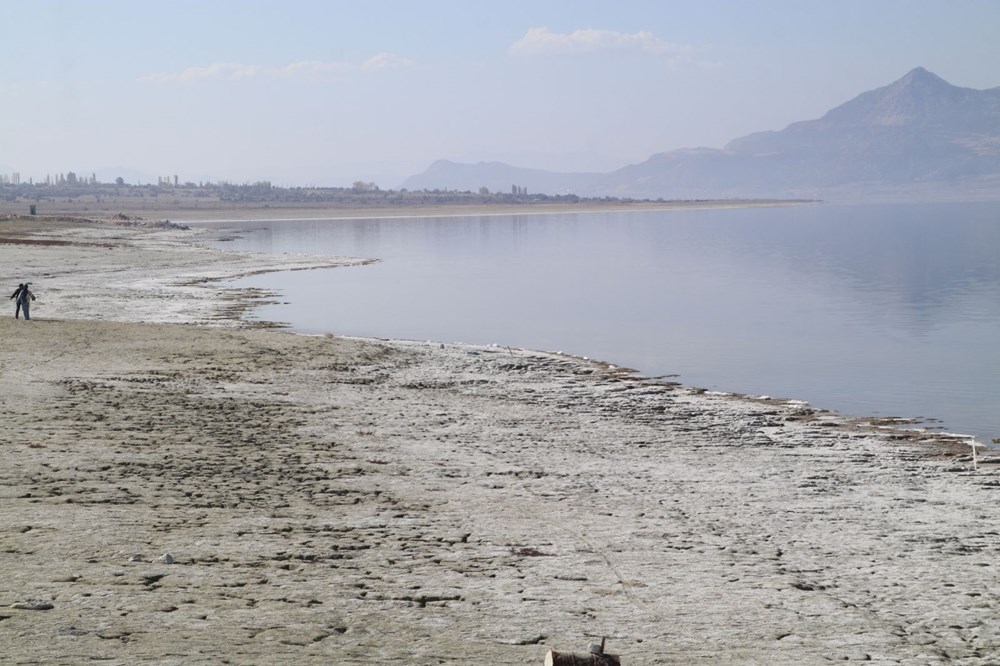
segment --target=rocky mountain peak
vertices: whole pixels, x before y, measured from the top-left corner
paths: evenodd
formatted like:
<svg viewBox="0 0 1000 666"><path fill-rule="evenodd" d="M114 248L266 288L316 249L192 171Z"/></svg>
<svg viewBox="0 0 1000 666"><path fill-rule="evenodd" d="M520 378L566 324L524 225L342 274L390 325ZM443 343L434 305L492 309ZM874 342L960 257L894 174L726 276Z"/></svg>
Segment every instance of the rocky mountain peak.
<svg viewBox="0 0 1000 666"><path fill-rule="evenodd" d="M853 125L888 126L903 126L933 124L946 120L946 115L967 101L974 90L955 86L922 67L917 67L898 80L886 86L864 93L827 113L822 120Z"/></svg>
<svg viewBox="0 0 1000 666"><path fill-rule="evenodd" d="M909 72L897 81L886 87L891 88L923 88L928 89L943 90L955 87L940 77L922 67L916 67Z"/></svg>
<svg viewBox="0 0 1000 666"><path fill-rule="evenodd" d="M557 173L499 165L450 165L446 171L438 164L406 184L411 189L443 187L474 190L483 185L498 191L517 183L533 192L572 193L581 195L686 198L750 197L847 198L898 192L913 196L955 196L961 191L978 197L1000 193L1000 87L981 90L953 85L922 67L916 67L894 82L863 93L833 109L819 119L798 121L779 131L763 131L735 139L722 149L686 149L655 154L644 162L627 166L608 174Z"/></svg>

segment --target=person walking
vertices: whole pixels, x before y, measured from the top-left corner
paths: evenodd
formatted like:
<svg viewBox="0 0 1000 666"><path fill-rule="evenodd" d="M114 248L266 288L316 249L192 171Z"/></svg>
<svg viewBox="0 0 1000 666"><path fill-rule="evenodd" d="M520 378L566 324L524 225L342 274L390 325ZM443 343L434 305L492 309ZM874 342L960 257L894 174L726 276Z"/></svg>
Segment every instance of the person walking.
<svg viewBox="0 0 1000 666"><path fill-rule="evenodd" d="M25 287L24 283L19 283L17 288L10 298L15 300L16 298L15 319L19 319L19 314L22 308L22 304L20 296L21 292Z"/></svg>
<svg viewBox="0 0 1000 666"><path fill-rule="evenodd" d="M20 291L20 294L18 298L25 320L30 320L30 302L35 300L35 296L29 289L29 283L24 283L23 287Z"/></svg>

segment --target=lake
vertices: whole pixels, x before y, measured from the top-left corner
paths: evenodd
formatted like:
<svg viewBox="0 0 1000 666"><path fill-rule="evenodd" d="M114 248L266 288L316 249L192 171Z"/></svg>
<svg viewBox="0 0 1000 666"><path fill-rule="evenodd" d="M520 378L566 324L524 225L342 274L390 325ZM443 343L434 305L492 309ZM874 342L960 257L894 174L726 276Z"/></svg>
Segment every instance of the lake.
<svg viewBox="0 0 1000 666"><path fill-rule="evenodd" d="M215 246L242 250L377 257L382 262L367 266L253 276L235 284L279 291L287 303L259 308L257 318L286 322L300 332L506 345L571 353L634 368L646 375L677 375L677 382L709 389L799 399L848 414L933 419L932 427L974 435L983 443L1000 436L1000 203L828 205L613 213L232 222L222 224L237 237Z"/></svg>

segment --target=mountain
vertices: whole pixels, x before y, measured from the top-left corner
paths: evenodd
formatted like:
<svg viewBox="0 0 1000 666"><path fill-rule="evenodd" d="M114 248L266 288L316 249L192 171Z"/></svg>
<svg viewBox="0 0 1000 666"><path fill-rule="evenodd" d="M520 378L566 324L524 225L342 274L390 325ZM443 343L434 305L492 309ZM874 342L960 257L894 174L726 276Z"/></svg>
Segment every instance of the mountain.
<svg viewBox="0 0 1000 666"><path fill-rule="evenodd" d="M534 192L648 198L806 197L817 198L853 198L877 196L1000 196L1000 88L979 90L954 86L920 66L892 84L864 93L826 113L822 118L794 123L782 130L754 133L734 140L721 149L682 149L652 155L648 160L605 174L559 174L495 164L464 165L438 162L426 172L407 181L406 188L477 189L488 175L495 184L490 189L506 190L514 183Z"/></svg>

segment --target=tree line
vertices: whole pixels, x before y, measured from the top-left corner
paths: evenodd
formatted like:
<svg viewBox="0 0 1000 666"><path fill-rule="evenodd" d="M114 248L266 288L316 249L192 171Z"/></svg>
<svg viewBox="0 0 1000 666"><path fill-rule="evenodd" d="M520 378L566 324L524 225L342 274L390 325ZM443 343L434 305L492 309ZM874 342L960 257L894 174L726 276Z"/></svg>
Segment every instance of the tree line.
<svg viewBox="0 0 1000 666"><path fill-rule="evenodd" d="M481 186L476 192L440 189L406 190L380 189L376 183L357 181L350 187L279 187L268 181L238 184L226 182L206 183L181 183L174 177L158 179L157 183L131 185L119 178L113 183L102 183L93 178L77 178L60 178L44 184L16 182L13 178L0 179L0 199L9 202L24 201L39 202L52 199L154 197L168 195L176 199L211 200L232 203L287 204L395 205L521 203L577 203L583 201L631 202L636 200L606 197L598 199L589 199L572 194L551 195L540 193L528 194L525 187L513 185L510 192L492 192Z"/></svg>

